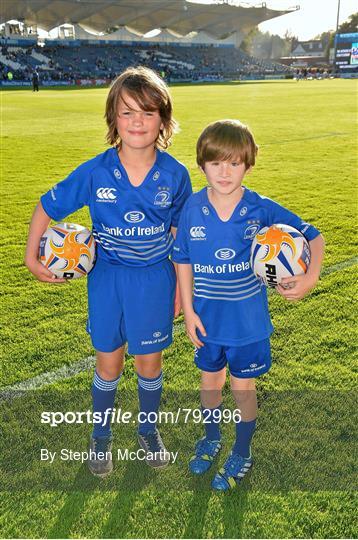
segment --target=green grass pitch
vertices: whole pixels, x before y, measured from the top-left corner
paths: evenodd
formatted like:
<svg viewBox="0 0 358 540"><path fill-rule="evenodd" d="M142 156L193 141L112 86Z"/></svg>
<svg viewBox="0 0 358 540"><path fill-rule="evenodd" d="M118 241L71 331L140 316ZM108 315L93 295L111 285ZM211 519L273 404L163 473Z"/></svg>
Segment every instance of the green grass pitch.
<svg viewBox="0 0 358 540"><path fill-rule="evenodd" d="M237 491L219 496L208 489L212 472L196 484L187 472L187 458L200 429L198 425L162 426L163 436L170 450L180 449L178 462L159 474L137 464L116 463L114 475L102 482L88 476L85 465L75 462L58 465L57 469L39 461L39 443L65 446L85 450L90 426L49 428L40 424L39 411L51 403L61 410L86 410L90 405L91 372L86 372L3 405L1 414L0 537L89 538L265 538L339 538L358 537L354 518L357 501L354 462L356 363L355 295L356 279L355 252L356 194L356 82L348 80L320 81L274 81L233 84L172 87L174 107L181 129L169 151L188 166L195 190L204 185L204 178L195 165L195 142L206 123L221 118L237 118L251 126L260 149L256 167L247 179L246 185L278 201L318 226L327 240L323 276L315 290L301 302L291 305L275 294L270 294L270 305L275 331L272 341L274 362L271 372L258 380L259 422L253 445L255 468ZM107 89L69 90L40 90L39 94L26 90L2 92L1 222L3 254L0 262L3 285L1 338L3 346L0 375L0 387L12 385L94 354L85 331L86 311L86 279L63 286L52 286L36 282L22 264L29 220L39 196L79 164L106 149L103 113ZM162 408L197 407L199 376L192 362L192 348L182 331L177 333L172 347L165 354L165 383ZM130 358L118 393L117 406L136 407L136 382ZM134 428L114 427L115 446L135 448ZM90 226L87 208L66 219ZM233 438L232 428L225 426L225 449L223 460ZM232 404L227 394L225 404Z"/></svg>

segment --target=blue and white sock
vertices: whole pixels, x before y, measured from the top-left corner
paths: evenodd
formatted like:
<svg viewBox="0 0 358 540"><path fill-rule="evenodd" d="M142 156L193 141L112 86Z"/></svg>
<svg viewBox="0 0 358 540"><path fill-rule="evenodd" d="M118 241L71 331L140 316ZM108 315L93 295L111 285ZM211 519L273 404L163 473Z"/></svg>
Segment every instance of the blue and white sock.
<svg viewBox="0 0 358 540"><path fill-rule="evenodd" d="M158 413L162 390L162 384L163 376L161 371L159 376L151 379L143 377L138 373L138 392L140 412L146 414L140 415L146 418L139 421L138 432L142 435L155 431L156 427L155 418L146 419L149 413L157 413ZM154 418L155 414L150 415Z"/></svg>
<svg viewBox="0 0 358 540"><path fill-rule="evenodd" d="M93 413L101 413L102 421L99 423L94 423L94 426L92 434L93 437L102 437L111 435L110 418L110 414L105 420L105 411L108 409L113 409L116 391L120 379L122 375L122 372L117 379L109 381L102 379L96 371L95 371L92 389Z"/></svg>
<svg viewBox="0 0 358 540"><path fill-rule="evenodd" d="M248 458L250 457L250 449L252 438L254 434L256 426L256 419L252 420L253 421L245 422L241 421L236 423L236 440L233 447L233 452L239 454L241 457Z"/></svg>

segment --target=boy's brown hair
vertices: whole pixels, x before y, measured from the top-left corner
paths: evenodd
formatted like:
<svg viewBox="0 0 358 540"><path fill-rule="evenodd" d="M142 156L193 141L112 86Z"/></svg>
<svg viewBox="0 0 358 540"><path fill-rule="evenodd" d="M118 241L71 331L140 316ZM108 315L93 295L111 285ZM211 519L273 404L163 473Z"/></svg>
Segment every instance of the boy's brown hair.
<svg viewBox="0 0 358 540"><path fill-rule="evenodd" d="M248 127L237 120L226 119L214 122L208 125L201 134L197 143L197 162L200 167L204 169L205 162L214 161L229 161L238 159L245 164L246 169L255 165L255 159L258 151L258 147L251 132Z"/></svg>
<svg viewBox="0 0 358 540"><path fill-rule="evenodd" d="M163 124L164 128L160 130L155 146L164 150L171 144L171 138L177 127L177 123L172 116L172 103L168 88L163 79L152 70L145 67L140 66L127 69L113 81L107 98L106 105L105 116L108 128L106 139L110 145L120 145L120 138L117 130L116 123L118 100L123 98L123 93L127 93L138 105L141 110L148 111L158 110Z"/></svg>

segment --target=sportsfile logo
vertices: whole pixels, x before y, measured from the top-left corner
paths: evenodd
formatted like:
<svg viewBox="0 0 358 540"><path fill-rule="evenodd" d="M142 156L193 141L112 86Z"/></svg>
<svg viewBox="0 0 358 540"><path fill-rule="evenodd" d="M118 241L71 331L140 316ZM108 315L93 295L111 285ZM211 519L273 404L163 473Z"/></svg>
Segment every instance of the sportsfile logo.
<svg viewBox="0 0 358 540"><path fill-rule="evenodd" d="M205 227L203 226L194 226L190 228L190 234L191 240L206 240L206 236Z"/></svg>
<svg viewBox="0 0 358 540"><path fill-rule="evenodd" d="M144 220L146 218L145 217L144 213L137 211L129 211L131 212L127 212L124 216L124 219L129 223L138 223Z"/></svg>
<svg viewBox="0 0 358 540"><path fill-rule="evenodd" d="M101 187L97 189L96 194L97 197L96 202L99 202L116 203L117 196L116 195L116 189L114 188L105 187Z"/></svg>
<svg viewBox="0 0 358 540"><path fill-rule="evenodd" d="M215 252L215 257L220 260L229 260L235 257L236 253L233 249L229 248L221 248Z"/></svg>

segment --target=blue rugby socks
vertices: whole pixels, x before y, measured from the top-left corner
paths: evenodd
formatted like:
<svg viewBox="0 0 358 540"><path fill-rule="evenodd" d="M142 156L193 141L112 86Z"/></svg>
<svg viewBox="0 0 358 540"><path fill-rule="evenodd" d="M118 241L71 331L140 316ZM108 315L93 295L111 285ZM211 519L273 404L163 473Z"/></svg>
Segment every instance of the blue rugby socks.
<svg viewBox="0 0 358 540"><path fill-rule="evenodd" d="M92 424L94 425L92 436L95 437L111 436L110 418L110 414L108 414L106 419L105 413L107 409L113 409L116 391L122 372L117 379L109 381L102 379L96 371L95 372L92 388L93 412L101 414L101 422Z"/></svg>
<svg viewBox="0 0 358 540"><path fill-rule="evenodd" d="M255 431L256 425L256 419L248 422L239 421L241 422L236 422L236 440L233 447L233 452L240 455L241 457L248 458L250 457L250 447L253 435Z"/></svg>
<svg viewBox="0 0 358 540"><path fill-rule="evenodd" d="M162 372L160 372L159 376L155 378L146 378L138 374L138 391L140 414L138 431L142 435L155 431L156 427L156 418L159 408L162 390L162 378L163 380Z"/></svg>
<svg viewBox="0 0 358 540"><path fill-rule="evenodd" d="M202 406L202 419L205 429L205 435L208 440L220 440L221 438L220 428L221 412L222 404L214 408L210 409L211 408L206 408Z"/></svg>

